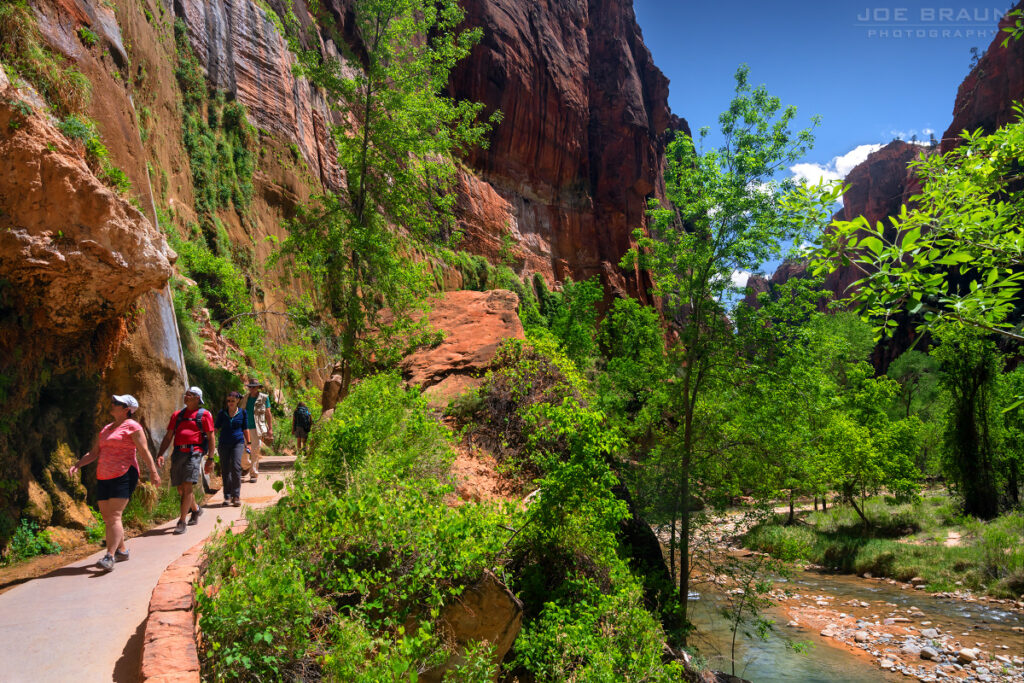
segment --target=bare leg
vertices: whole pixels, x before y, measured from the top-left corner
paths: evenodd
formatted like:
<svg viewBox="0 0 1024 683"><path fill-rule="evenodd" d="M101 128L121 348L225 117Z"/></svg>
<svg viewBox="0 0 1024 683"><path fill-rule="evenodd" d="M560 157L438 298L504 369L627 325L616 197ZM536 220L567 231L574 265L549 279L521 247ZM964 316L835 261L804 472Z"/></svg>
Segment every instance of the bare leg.
<svg viewBox="0 0 1024 683"><path fill-rule="evenodd" d="M188 514L195 506L193 490L193 484L190 482L184 482L178 486L180 498L180 521L184 522Z"/></svg>
<svg viewBox="0 0 1024 683"><path fill-rule="evenodd" d="M116 550L125 551L122 519L122 513L129 499L119 498L98 501L98 505L105 524L107 553L112 556Z"/></svg>

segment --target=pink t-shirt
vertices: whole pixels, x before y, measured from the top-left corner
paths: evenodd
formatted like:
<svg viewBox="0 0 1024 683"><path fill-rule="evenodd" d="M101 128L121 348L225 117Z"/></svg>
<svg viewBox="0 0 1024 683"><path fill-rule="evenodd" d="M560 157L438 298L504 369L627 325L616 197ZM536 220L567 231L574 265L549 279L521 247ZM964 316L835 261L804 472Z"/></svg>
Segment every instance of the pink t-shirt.
<svg viewBox="0 0 1024 683"><path fill-rule="evenodd" d="M104 480L114 479L123 475L133 466L139 472L139 467L136 455L136 447L132 437L133 433L142 431L142 426L137 422L129 418L116 427L111 423L101 429L98 443L99 453L97 469L97 479Z"/></svg>

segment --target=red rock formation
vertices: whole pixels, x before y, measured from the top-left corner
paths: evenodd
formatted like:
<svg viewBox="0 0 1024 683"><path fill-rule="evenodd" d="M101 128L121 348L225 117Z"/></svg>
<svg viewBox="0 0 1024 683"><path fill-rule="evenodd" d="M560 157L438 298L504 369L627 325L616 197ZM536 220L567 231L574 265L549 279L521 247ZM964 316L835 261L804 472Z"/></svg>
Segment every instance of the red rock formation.
<svg viewBox="0 0 1024 683"><path fill-rule="evenodd" d="M252 123L297 144L310 166L317 170L321 182L330 187L341 181L327 123L331 119L323 96L304 79L295 77L291 71L297 60L269 14L259 3L248 0L233 2L229 0L182 0L175 3L176 11L185 23L194 53L204 67L211 87L227 92L246 106ZM324 50L331 53L330 47L325 43Z"/></svg>
<svg viewBox="0 0 1024 683"><path fill-rule="evenodd" d="M434 300L428 318L431 325L445 334L445 338L438 346L420 350L405 358L401 366L409 384L422 387L441 404L468 388L488 369L496 351L505 339L524 339L524 330L516 312L519 301L517 295L507 290L495 290L480 292L464 290L446 293Z"/></svg>
<svg viewBox="0 0 1024 683"><path fill-rule="evenodd" d="M989 132L1017 118L1011 104L1024 100L1024 39L1012 40L1004 48L1001 44L1009 34L1000 31L981 58L959 87L953 111L953 121L942 137L942 151L947 151L955 145L964 130L973 131L979 128ZM1004 17L999 28L1008 26L1013 22ZM1024 9L1024 1L1017 3L1014 9Z"/></svg>
<svg viewBox="0 0 1024 683"><path fill-rule="evenodd" d="M169 280L173 255L164 238L139 211L98 180L74 146L41 115L17 110L13 103L21 98L9 88L0 93L0 277L8 283L8 300L31 318L31 325L52 335L71 336L94 332L98 323L122 316L143 293L160 288Z"/></svg>
<svg viewBox="0 0 1024 683"><path fill-rule="evenodd" d="M483 27L483 40L452 77L454 95L484 102L488 112L500 108L505 120L494 130L489 149L473 152L468 163L511 205L515 230L523 235L526 248L551 265L542 272L551 279L602 277L607 288L646 298L646 283L635 273L622 273L616 265L630 244L632 230L645 224L646 199L664 196L660 179L666 130L686 127L670 113L667 104L668 81L654 65L640 34L630 2L623 0L592 0L584 2L501 0L472 0L465 3L468 24ZM465 223L471 240L485 241L489 236L474 234L477 225Z"/></svg>

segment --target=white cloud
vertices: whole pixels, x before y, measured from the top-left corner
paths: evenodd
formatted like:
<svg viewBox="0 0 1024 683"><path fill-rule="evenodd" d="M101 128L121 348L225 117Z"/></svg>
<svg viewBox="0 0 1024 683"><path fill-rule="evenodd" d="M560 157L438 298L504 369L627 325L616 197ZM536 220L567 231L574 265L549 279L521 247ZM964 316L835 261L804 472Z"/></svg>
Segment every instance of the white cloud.
<svg viewBox="0 0 1024 683"><path fill-rule="evenodd" d="M845 177L855 167L864 161L872 153L882 148L882 144L867 144L860 145L843 155L833 158L831 163L839 175Z"/></svg>
<svg viewBox="0 0 1024 683"><path fill-rule="evenodd" d="M789 168L796 180L812 185L816 185L823 180L827 182L843 180L850 171L865 160L872 153L882 148L882 144L864 144L856 147L844 154L832 158L827 164L805 163L797 164ZM838 203L842 203L841 197Z"/></svg>
<svg viewBox="0 0 1024 683"><path fill-rule="evenodd" d="M737 287L742 287L746 286L748 280L752 273L744 271L738 270L732 272L731 278L732 284Z"/></svg>

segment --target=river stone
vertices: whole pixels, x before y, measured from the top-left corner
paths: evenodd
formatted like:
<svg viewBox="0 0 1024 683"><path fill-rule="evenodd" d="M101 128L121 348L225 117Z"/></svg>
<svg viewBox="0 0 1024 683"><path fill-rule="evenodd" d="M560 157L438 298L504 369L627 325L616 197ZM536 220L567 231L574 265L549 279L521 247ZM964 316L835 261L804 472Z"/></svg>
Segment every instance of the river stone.
<svg viewBox="0 0 1024 683"><path fill-rule="evenodd" d="M900 652L903 654L914 655L918 655L922 652L922 647L913 643L907 643L900 648Z"/></svg>
<svg viewBox="0 0 1024 683"><path fill-rule="evenodd" d="M854 638L857 643L863 643L870 642L871 638L870 634L866 631L858 631L854 634Z"/></svg>
<svg viewBox="0 0 1024 683"><path fill-rule="evenodd" d="M888 659L879 659L879 666L884 669L892 669L895 664L892 660Z"/></svg>
<svg viewBox="0 0 1024 683"><path fill-rule="evenodd" d="M925 647L920 649L920 657L925 660L938 661L939 657L939 653L934 649L930 647Z"/></svg>
<svg viewBox="0 0 1024 683"><path fill-rule="evenodd" d="M932 639L936 639L940 637L939 631L933 628L929 628L921 631L921 636L925 638Z"/></svg>
<svg viewBox="0 0 1024 683"><path fill-rule="evenodd" d="M978 650L971 648L963 648L957 654L958 660L962 663L969 663L978 659Z"/></svg>

